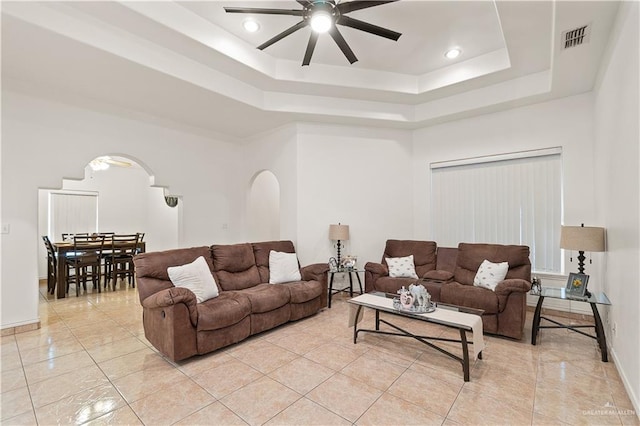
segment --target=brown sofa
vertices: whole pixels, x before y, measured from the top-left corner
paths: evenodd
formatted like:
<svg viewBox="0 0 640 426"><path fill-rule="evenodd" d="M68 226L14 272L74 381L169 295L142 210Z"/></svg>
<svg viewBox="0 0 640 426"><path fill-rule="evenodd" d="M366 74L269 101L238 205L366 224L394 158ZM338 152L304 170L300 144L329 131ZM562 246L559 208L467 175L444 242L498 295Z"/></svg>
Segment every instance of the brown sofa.
<svg viewBox="0 0 640 426"><path fill-rule="evenodd" d="M199 354L204 354L240 341L250 336L291 321L297 320L314 314L327 305L327 280L328 266L324 264L310 265L299 269L303 280L284 284L269 284L269 254L271 250L294 253L295 249L291 241L266 242L188 248L140 254L134 258L139 295L143 310L143 322L146 338L162 353L172 360L177 361ZM169 279L167 268L191 262L203 255L218 286L219 296L197 304L195 294L189 289L174 286Z"/></svg>
<svg viewBox="0 0 640 426"><path fill-rule="evenodd" d="M402 287L417 282L412 278L389 278L385 257L403 257L413 254L417 274L420 278L420 283L427 287L433 301L475 308L483 309L483 326L486 333L495 334L517 339L522 339L526 312L526 295L531 287L531 269L528 246L514 245L480 244L460 243L457 248L437 247L436 242L425 241L388 240L381 264L369 262L365 266L365 291L381 291L393 294ZM498 284L494 291L473 285L474 278L480 265L485 259L495 263L507 261L509 266L506 278Z"/></svg>

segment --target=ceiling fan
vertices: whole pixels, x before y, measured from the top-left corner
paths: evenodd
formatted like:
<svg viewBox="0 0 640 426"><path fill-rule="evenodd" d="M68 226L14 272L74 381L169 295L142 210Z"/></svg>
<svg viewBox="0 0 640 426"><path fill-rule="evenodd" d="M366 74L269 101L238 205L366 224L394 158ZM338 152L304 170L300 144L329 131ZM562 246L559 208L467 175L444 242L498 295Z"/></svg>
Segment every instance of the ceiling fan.
<svg viewBox="0 0 640 426"><path fill-rule="evenodd" d="M115 159L109 156L100 156L91 161L89 164L92 170L96 171L103 170L107 170L110 166L123 167L131 167L132 163L125 161Z"/></svg>
<svg viewBox="0 0 640 426"><path fill-rule="evenodd" d="M266 48L306 26L311 26L312 30L303 59L302 66L309 65L320 33L328 32L351 64L358 60L346 41L336 26L341 25L353 28L382 37L397 41L402 34L367 22L365 22L345 15L350 12L394 2L399 0L354 0L347 2L338 2L338 0L295 0L304 8L297 9L248 8L230 7L224 8L227 13L264 14L301 16L303 20L256 47L261 50Z"/></svg>

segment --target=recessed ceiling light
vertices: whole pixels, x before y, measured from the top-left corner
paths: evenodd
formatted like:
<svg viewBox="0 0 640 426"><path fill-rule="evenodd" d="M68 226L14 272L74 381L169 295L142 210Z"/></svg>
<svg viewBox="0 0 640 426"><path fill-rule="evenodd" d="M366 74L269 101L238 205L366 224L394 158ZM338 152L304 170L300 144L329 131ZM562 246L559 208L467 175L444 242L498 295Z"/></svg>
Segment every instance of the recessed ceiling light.
<svg viewBox="0 0 640 426"><path fill-rule="evenodd" d="M457 48L454 48L449 50L445 53L445 57L449 59L454 59L458 57L461 54L461 50Z"/></svg>
<svg viewBox="0 0 640 426"><path fill-rule="evenodd" d="M326 11L315 11L312 15L310 24L313 30L319 33L326 33L331 27L333 23L332 17L330 13Z"/></svg>
<svg viewBox="0 0 640 426"><path fill-rule="evenodd" d="M252 33L257 32L260 28L260 24L256 21L252 19L248 19L243 22L243 26L246 31Z"/></svg>

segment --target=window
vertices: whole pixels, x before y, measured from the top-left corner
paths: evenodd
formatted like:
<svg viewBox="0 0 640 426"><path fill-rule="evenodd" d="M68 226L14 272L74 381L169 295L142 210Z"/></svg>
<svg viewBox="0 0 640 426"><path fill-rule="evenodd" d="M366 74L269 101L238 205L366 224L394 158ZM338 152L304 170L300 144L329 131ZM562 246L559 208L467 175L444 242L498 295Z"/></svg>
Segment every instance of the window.
<svg viewBox="0 0 640 426"><path fill-rule="evenodd" d="M48 234L50 238L57 240L61 238L63 233L75 234L76 233L91 233L96 232L98 220L98 194L90 192L68 191L63 192L51 192L49 195L49 217Z"/></svg>
<svg viewBox="0 0 640 426"><path fill-rule="evenodd" d="M431 213L433 238L441 246L456 246L460 242L469 242L528 245L531 250L532 269L538 272L561 272L561 253L559 245L562 212L561 165L561 148L540 150L432 164Z"/></svg>

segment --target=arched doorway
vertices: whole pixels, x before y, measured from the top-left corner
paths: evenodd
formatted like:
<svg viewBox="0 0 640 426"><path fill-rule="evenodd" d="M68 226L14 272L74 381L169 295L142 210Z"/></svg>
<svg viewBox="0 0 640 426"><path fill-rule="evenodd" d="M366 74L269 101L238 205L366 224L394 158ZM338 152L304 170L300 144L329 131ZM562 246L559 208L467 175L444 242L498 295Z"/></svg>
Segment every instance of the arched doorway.
<svg viewBox="0 0 640 426"><path fill-rule="evenodd" d="M96 157L84 167L84 179L63 179L61 189L39 189L39 235L48 235L52 241L61 241L61 233L98 232L113 232L123 234L144 232L147 251L155 251L176 248L178 244L182 203L179 197L172 197L168 202L165 196L165 188L153 186L153 176L147 167L140 161L129 156L117 155ZM45 245L40 243L38 269L40 279L46 276L47 270ZM83 209L82 205L78 206L73 199L94 198L93 207L79 213L76 209ZM57 219L66 215L65 209L69 210L68 219L62 223ZM82 221L75 220L74 217L83 217ZM69 206L63 205L69 201Z"/></svg>
<svg viewBox="0 0 640 426"><path fill-rule="evenodd" d="M253 177L249 190L247 205L247 221L248 237L249 241L267 241L280 239L280 185L276 176L270 170L265 170L258 173Z"/></svg>

